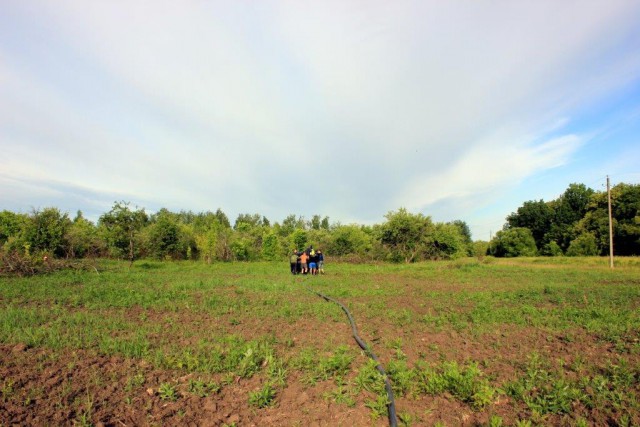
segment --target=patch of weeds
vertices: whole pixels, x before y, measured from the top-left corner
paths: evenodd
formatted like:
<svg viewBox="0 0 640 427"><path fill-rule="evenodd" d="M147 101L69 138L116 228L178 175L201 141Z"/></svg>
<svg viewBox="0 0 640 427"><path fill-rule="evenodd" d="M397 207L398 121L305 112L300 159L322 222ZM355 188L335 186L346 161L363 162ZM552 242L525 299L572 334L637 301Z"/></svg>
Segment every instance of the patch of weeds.
<svg viewBox="0 0 640 427"><path fill-rule="evenodd" d="M415 375L415 371L409 368L406 360L391 360L387 366L387 373L391 379L393 391L400 396L404 396L410 392L414 384Z"/></svg>
<svg viewBox="0 0 640 427"><path fill-rule="evenodd" d="M43 396L44 392L44 391L43 387L33 387L28 389L27 394L23 401L23 406L27 407L28 406L29 406L35 401Z"/></svg>
<svg viewBox="0 0 640 427"><path fill-rule="evenodd" d="M405 326L412 323L413 317L413 313L409 310L403 309L401 310L392 310L388 312L388 316L392 323L399 327Z"/></svg>
<svg viewBox="0 0 640 427"><path fill-rule="evenodd" d="M399 425L406 427L410 427L413 423L417 421L415 417L411 414L405 411L397 413L398 417Z"/></svg>
<svg viewBox="0 0 640 427"><path fill-rule="evenodd" d="M546 369L539 356L534 354L530 359L525 375L518 380L507 383L504 388L506 394L515 399L523 401L531 410L538 414L543 415L551 413L555 414L570 413L575 401L587 402L587 397L576 384L565 379L559 375L555 375Z"/></svg>
<svg viewBox="0 0 640 427"><path fill-rule="evenodd" d="M145 378L143 374L142 373L138 373L133 376L127 379L127 382L124 389L126 392L130 392L135 388L141 387L144 383L145 382Z"/></svg>
<svg viewBox="0 0 640 427"><path fill-rule="evenodd" d="M375 420L379 418L387 415L387 406L389 403L386 394L384 395L377 395L375 399L370 399L365 402L365 406L371 410L371 417Z"/></svg>
<svg viewBox="0 0 640 427"><path fill-rule="evenodd" d="M273 405L275 402L276 391L270 383L266 383L261 389L253 392L249 392L249 405L259 408L265 408Z"/></svg>
<svg viewBox="0 0 640 427"><path fill-rule="evenodd" d="M295 368L303 370L307 373L303 378L303 382L307 384L312 385L318 381L343 376L347 373L354 358L348 346L342 345L337 347L333 354L326 356L319 356L317 350L313 349L303 349L299 355L291 361L291 366Z"/></svg>
<svg viewBox="0 0 640 427"><path fill-rule="evenodd" d="M91 415L84 411L83 411L77 415L75 425L77 425L83 427L90 427L94 425L91 421Z"/></svg>
<svg viewBox="0 0 640 427"><path fill-rule="evenodd" d="M355 394L353 390L346 386L341 384L337 386L335 390L327 392L322 396L327 400L331 400L339 404L343 404L349 407L354 407L356 403Z"/></svg>
<svg viewBox="0 0 640 427"><path fill-rule="evenodd" d="M492 415L489 421L488 426L489 427L502 427L503 425L503 419L500 417L496 415Z"/></svg>
<svg viewBox="0 0 640 427"><path fill-rule="evenodd" d="M0 393L2 396L2 401L5 402L9 401L13 396L15 391L14 388L15 381L11 379L6 379L0 388Z"/></svg>
<svg viewBox="0 0 640 427"><path fill-rule="evenodd" d="M385 394L386 397L384 378L376 368L377 364L373 359L369 359L363 367L359 371L354 381L356 386L359 390L365 390L380 395Z"/></svg>
<svg viewBox="0 0 640 427"><path fill-rule="evenodd" d="M584 418L580 417L579 418L575 420L574 426L577 427L588 427L589 424Z"/></svg>
<svg viewBox="0 0 640 427"><path fill-rule="evenodd" d="M196 380L190 378L188 385L188 391L193 394L199 397L206 397L213 393L217 393L221 390L221 386L213 381L207 382L199 378Z"/></svg>
<svg viewBox="0 0 640 427"><path fill-rule="evenodd" d="M470 404L474 409L479 409L484 407L492 402L496 391L489 383L475 363L472 363L467 366L460 366L455 362L444 362L438 367L434 368L429 366L421 361L416 368L416 372L418 384L418 390L425 393L435 395L447 392L465 402Z"/></svg>
<svg viewBox="0 0 640 427"><path fill-rule="evenodd" d="M286 384L287 370L284 363L281 359L277 359L274 355L268 355L265 360L267 373L268 376L273 383L283 387Z"/></svg>
<svg viewBox="0 0 640 427"><path fill-rule="evenodd" d="M162 399L160 400L175 401L178 399L178 394L176 386L170 383L162 383L158 389L159 397Z"/></svg>
<svg viewBox="0 0 640 427"><path fill-rule="evenodd" d="M79 411L76 419L76 424L85 427L89 427L94 425L91 421L93 415L93 411L94 397L88 392L83 403L84 403L84 409Z"/></svg>

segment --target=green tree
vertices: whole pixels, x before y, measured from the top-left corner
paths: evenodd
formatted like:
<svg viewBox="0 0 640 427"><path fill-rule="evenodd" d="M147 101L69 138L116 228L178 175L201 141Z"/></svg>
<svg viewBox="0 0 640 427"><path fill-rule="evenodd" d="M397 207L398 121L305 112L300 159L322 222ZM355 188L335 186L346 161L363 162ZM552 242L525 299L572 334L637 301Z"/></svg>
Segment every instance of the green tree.
<svg viewBox="0 0 640 427"><path fill-rule="evenodd" d="M421 214L412 214L408 212L404 208L400 208L397 212L390 212L384 217L388 220L380 227L380 242L389 249L392 259L398 261L403 260L407 263L415 261L421 252L424 251L426 242L425 237L433 230L433 224L430 217L426 217Z"/></svg>
<svg viewBox="0 0 640 427"><path fill-rule="evenodd" d="M277 236L273 231L269 231L264 234L262 241L262 259L274 261L282 258L281 255L282 250Z"/></svg>
<svg viewBox="0 0 640 427"><path fill-rule="evenodd" d="M571 242L566 252L567 256L593 256L598 255L599 251L596 241L596 239L594 235L590 233L583 233Z"/></svg>
<svg viewBox="0 0 640 427"><path fill-rule="evenodd" d="M299 229L304 230L306 229L306 225L303 217L297 217L292 214L285 218L280 226L279 231L281 237L287 237L291 235L294 231Z"/></svg>
<svg viewBox="0 0 640 427"><path fill-rule="evenodd" d="M128 202L120 201L122 202L115 202L113 207L109 212L102 215L99 220L99 226L103 227L110 248L114 250L118 256L127 257L132 265L136 255L136 238L138 234L148 221L148 217L144 210L139 208L131 209Z"/></svg>
<svg viewBox="0 0 640 427"><path fill-rule="evenodd" d="M351 225L341 225L332 230L331 235L331 240L329 244L328 251L335 256L341 256L350 254L365 255L371 250L372 244L372 237L364 231L361 226L355 224Z"/></svg>
<svg viewBox="0 0 640 427"><path fill-rule="evenodd" d="M544 245L540 252L541 255L546 256L562 256L563 254L562 248L554 241L550 241Z"/></svg>
<svg viewBox="0 0 640 427"><path fill-rule="evenodd" d="M489 252L492 256L501 257L535 256L537 252L535 241L531 232L528 228L518 227L504 229L497 232L495 236L490 243Z"/></svg>
<svg viewBox="0 0 640 427"><path fill-rule="evenodd" d="M239 214L239 215L235 222L234 226L234 230L240 230L240 231L263 226L263 217L259 214Z"/></svg>
<svg viewBox="0 0 640 427"><path fill-rule="evenodd" d="M17 237L21 231L26 220L25 216L7 210L3 210L0 214L0 246L4 245L10 237Z"/></svg>
<svg viewBox="0 0 640 427"><path fill-rule="evenodd" d="M473 242L471 232L466 222L461 220L456 220L450 223L450 224L458 228L464 244L466 248L467 256L473 256L474 254Z"/></svg>
<svg viewBox="0 0 640 427"><path fill-rule="evenodd" d="M613 226L614 251L615 255L640 255L640 184L626 184L622 183L614 186L611 190ZM575 229L578 234L590 233L594 235L600 254L608 254L609 242L609 226L607 192L598 192L593 195L584 216L576 225Z"/></svg>
<svg viewBox="0 0 640 427"><path fill-rule="evenodd" d="M466 237L462 234L460 226L450 223L437 223L430 234L426 238L428 243L425 247L425 252L424 256L430 259L453 259L463 257L468 255L468 246L466 241Z"/></svg>
<svg viewBox="0 0 640 427"><path fill-rule="evenodd" d="M161 260L167 258L180 259L186 257L187 247L182 246L181 231L180 225L178 222L178 217L165 209L161 209L157 214L152 217L152 223L147 228L147 249L150 255L157 259Z"/></svg>
<svg viewBox="0 0 640 427"><path fill-rule="evenodd" d="M29 215L22 231L21 240L25 248L31 253L42 252L47 252L55 256L60 257L65 256L67 243L64 238L71 223L67 213L62 213L56 208L50 207L42 210L43 211L35 210Z"/></svg>
<svg viewBox="0 0 640 427"><path fill-rule="evenodd" d="M478 240L473 242L473 256L477 257L477 258L481 259L488 254L489 246L489 242L485 241Z"/></svg>
<svg viewBox="0 0 640 427"><path fill-rule="evenodd" d="M537 201L527 201L514 213L510 214L506 219L510 228L523 227L528 228L532 233L538 249L542 248L545 243L544 239L547 234L551 230L551 226L554 219L554 210L550 205L542 200Z"/></svg>
<svg viewBox="0 0 640 427"><path fill-rule="evenodd" d="M79 210L76 216L66 231L65 239L67 242L67 256L72 258L95 257L105 254L106 245L100 237L97 228L93 223L85 218Z"/></svg>
<svg viewBox="0 0 640 427"><path fill-rule="evenodd" d="M563 251L566 251L570 243L575 237L577 232L576 227L577 223L586 215L591 199L595 192L583 184L572 183L559 198L549 203L553 210L553 218L550 230L545 237L545 242L554 241L560 246Z"/></svg>
<svg viewBox="0 0 640 427"><path fill-rule="evenodd" d="M297 229L290 235L291 243L294 248L298 250L302 250L306 247L308 240L308 236L306 231L302 229Z"/></svg>
<svg viewBox="0 0 640 427"><path fill-rule="evenodd" d="M250 243L244 239L236 239L232 241L230 246L231 252L234 260L239 261L250 261L249 249Z"/></svg>

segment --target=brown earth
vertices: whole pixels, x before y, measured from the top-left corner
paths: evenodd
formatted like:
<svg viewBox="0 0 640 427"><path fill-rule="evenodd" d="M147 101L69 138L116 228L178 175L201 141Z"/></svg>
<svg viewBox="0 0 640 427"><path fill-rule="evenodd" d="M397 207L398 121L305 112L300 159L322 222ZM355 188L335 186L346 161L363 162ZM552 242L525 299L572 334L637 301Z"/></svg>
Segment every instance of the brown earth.
<svg viewBox="0 0 640 427"><path fill-rule="evenodd" d="M144 360L104 355L91 350L31 348L19 343L0 345L0 384L3 388L0 403L0 425L174 426L384 426L389 424L384 417L374 420L364 402L371 396L364 393L355 396L356 403L353 407L333 402L324 395L337 387L331 379L307 386L295 372L288 376L286 384L278 393L274 407L258 409L248 404L248 394L260 388L265 380L260 374L248 379L209 375L201 378L223 384L219 392L201 398L188 391L189 380L200 378L182 371L158 369ZM483 371L494 384L502 384L515 378L533 352L558 363L571 365L577 357L594 366L602 366L615 355L611 344L600 341L581 330L550 332L537 328L500 326L479 334L466 330L437 332L422 323L413 321L410 326L394 325L384 319L366 317L366 299L351 298L349 304L363 338L370 343L384 365L395 357L395 351L389 343L399 339L408 361L424 360L428 363L437 363L444 360L481 362ZM276 338L278 354L286 359L300 347L313 346L319 336L332 345L356 346L346 319L319 322L315 319L288 320L242 317L242 323L233 323L234 315L212 316L187 312L169 313L137 308L126 312L125 319L132 322L150 322L173 325L174 330L208 330L239 335L247 339L270 335ZM416 415L412 425L433 425L439 421L448 426L467 426L486 425L492 415L501 416L508 425L531 416L525 406L502 395L486 410L475 410L447 394L438 396L397 397L396 402L398 412ZM416 304L417 296L407 292L389 299L395 307L406 307L418 315L429 313L429 304ZM576 407L575 411L598 426L612 422L593 411ZM162 400L158 389L162 383L175 384L178 394L176 401ZM572 425L575 419L567 415L550 415L543 420L545 425ZM186 335L180 338L180 345L190 346L197 337ZM361 352L352 366L362 366L367 359ZM631 360L637 366L640 361L636 354ZM132 385L135 376L143 379ZM640 422L638 415L631 422Z"/></svg>

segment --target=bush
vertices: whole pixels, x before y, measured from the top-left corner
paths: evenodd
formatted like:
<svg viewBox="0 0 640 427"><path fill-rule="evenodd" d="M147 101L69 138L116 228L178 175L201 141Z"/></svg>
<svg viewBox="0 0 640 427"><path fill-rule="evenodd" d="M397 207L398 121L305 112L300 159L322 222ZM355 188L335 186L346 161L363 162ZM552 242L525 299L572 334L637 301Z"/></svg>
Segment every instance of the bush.
<svg viewBox="0 0 640 427"><path fill-rule="evenodd" d="M558 256L562 256L563 254L562 248L554 241L552 241L544 245L541 251L541 255L547 256L551 256L555 257Z"/></svg>
<svg viewBox="0 0 640 427"><path fill-rule="evenodd" d="M491 255L499 257L535 256L537 252L535 241L531 232L528 228L516 227L498 231L491 242L489 251Z"/></svg>
<svg viewBox="0 0 640 427"><path fill-rule="evenodd" d="M595 256L599 254L599 252L596 241L596 237L590 233L583 233L571 242L567 251L567 256Z"/></svg>

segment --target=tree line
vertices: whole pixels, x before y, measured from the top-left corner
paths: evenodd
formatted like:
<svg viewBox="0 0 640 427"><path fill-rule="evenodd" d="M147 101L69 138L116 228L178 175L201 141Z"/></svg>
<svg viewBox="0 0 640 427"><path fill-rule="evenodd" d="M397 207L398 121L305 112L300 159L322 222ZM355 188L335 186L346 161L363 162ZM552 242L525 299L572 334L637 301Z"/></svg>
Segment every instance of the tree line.
<svg viewBox="0 0 640 427"><path fill-rule="evenodd" d="M367 225L331 223L326 216L314 215L309 219L291 214L279 222L273 222L259 214L239 214L233 225L222 210L195 213L190 211L173 212L165 208L149 215L144 209L123 201L117 202L94 223L85 218L79 210L74 218L54 207L34 210L28 213L0 212L0 247L2 253L35 258L49 257L71 259L105 257L127 259L152 258L162 260L202 260L209 263L221 261L285 260L292 250L314 245L329 256L354 260L406 262L490 255L501 257L526 256L583 256L608 254L608 216L606 192L598 192L581 184L571 184L559 198L548 202L542 200L526 202L506 218L506 223L490 242L472 240L468 225L463 221L435 222L427 215L410 213L404 207L388 213L381 224ZM640 255L640 184L618 184L612 188L614 246L616 255Z"/></svg>
<svg viewBox="0 0 640 427"><path fill-rule="evenodd" d="M489 243L488 254L501 257L530 256L542 255L547 256L590 256L607 255L609 251L609 225L607 191L596 191L581 184L574 183L570 185L562 195L552 201L537 200L527 201L514 212L507 216L505 225ZM621 183L611 188L612 218L614 249L614 254L623 256L640 255L640 185Z"/></svg>
<svg viewBox="0 0 640 427"><path fill-rule="evenodd" d="M403 208L388 213L383 224L369 225L330 223L329 218L316 215L308 220L301 216L289 215L280 222L273 222L259 214L239 214L233 225L222 210L195 213L190 211L173 212L167 209L160 209L157 213L149 214L145 210L123 201L114 203L110 211L101 215L95 224L78 211L74 218L54 207L50 207L28 213L0 212L0 243L3 253L37 258L48 257L71 259L105 257L126 259L131 262L140 258L152 258L162 260L202 260L206 262L227 261L286 260L293 249L302 249L310 245L322 249L329 257L340 257L363 261L386 260L398 262L411 262L429 259L448 259L471 255L474 249L470 231L465 222L436 223L428 216L408 212Z"/></svg>

